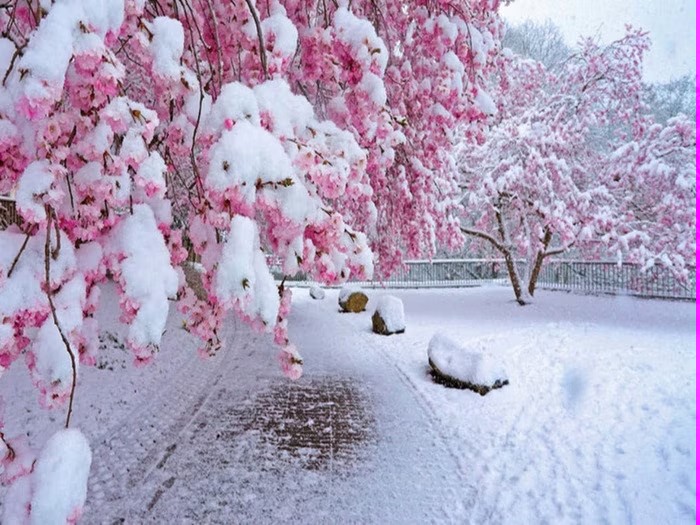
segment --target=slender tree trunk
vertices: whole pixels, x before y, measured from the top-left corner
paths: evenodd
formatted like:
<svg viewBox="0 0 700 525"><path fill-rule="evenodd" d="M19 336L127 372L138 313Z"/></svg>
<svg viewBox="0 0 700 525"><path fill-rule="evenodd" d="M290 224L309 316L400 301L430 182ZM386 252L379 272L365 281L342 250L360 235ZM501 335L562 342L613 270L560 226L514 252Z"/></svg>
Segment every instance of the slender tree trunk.
<svg viewBox="0 0 700 525"><path fill-rule="evenodd" d="M511 251L512 244L506 224L502 214L500 200L496 212L496 216L499 234L502 241L500 250L504 256L508 273L512 284L517 303L522 306L528 304L525 296L527 292L523 287L523 284L518 271L515 260Z"/></svg>
<svg viewBox="0 0 700 525"><path fill-rule="evenodd" d="M529 303L527 291L523 288L523 284L517 269L516 263L511 253L506 251L504 255L507 269L516 299L516 301L519 305L523 306Z"/></svg>
<svg viewBox="0 0 700 525"><path fill-rule="evenodd" d="M535 291L538 278L540 272L543 265L544 259L547 257L543 251L538 251L536 259L529 279L528 290L529 294L533 297Z"/></svg>
<svg viewBox="0 0 700 525"><path fill-rule="evenodd" d="M552 238L552 231L547 227L542 241L543 245L540 250L538 250L529 280L528 289L530 296L534 296L535 288L536 290L537 280L545 259L547 256L547 250Z"/></svg>

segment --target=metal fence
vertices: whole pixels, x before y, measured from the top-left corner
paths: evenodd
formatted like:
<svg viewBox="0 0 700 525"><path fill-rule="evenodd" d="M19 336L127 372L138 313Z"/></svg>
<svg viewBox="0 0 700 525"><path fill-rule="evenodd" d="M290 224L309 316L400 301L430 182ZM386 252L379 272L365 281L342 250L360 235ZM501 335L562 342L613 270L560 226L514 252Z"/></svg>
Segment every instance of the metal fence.
<svg viewBox="0 0 700 525"><path fill-rule="evenodd" d="M552 260L543 267L538 279L538 289L562 290L590 294L620 294L654 298L695 300L695 268L690 268L687 281L677 279L671 271L659 265L643 272L639 266L628 263ZM405 268L398 270L389 279L370 281L354 281L359 285L366 287L415 288L426 287L455 287L478 286L488 283L509 285L505 262L501 259L443 259L430 261L406 261ZM286 280L301 284L307 282L306 277L301 274ZM517 261L522 276L525 261ZM278 270L275 275L279 280L282 276Z"/></svg>
<svg viewBox="0 0 700 525"><path fill-rule="evenodd" d="M444 287L477 286L487 283L507 284L507 272L503 261L498 259L443 259L445 260L421 261L407 261L405 267L398 270L389 278L380 283L392 287Z"/></svg>
<svg viewBox="0 0 700 525"><path fill-rule="evenodd" d="M14 224L21 224L21 219L17 211L15 200L4 196L0 196L0 230L3 230Z"/></svg>
<svg viewBox="0 0 700 525"><path fill-rule="evenodd" d="M669 269L659 265L643 271L639 265L629 263L574 261L554 260L544 266L538 279L538 287L546 289L556 289L598 294L622 294L653 298L696 300L696 280L694 267L688 269L688 276L686 280L677 278Z"/></svg>
<svg viewBox="0 0 700 525"><path fill-rule="evenodd" d="M405 261L405 266L395 271L393 275L385 279L378 279L370 281L349 280L353 283L366 287L414 288L419 287L456 287L479 286L488 282L500 284L507 284L507 273L502 259L445 259L443 260L423 261L415 260ZM300 273L295 276L287 277L288 282L305 283L309 282L306 276ZM282 274L278 265L271 261L271 268L276 279L282 279Z"/></svg>

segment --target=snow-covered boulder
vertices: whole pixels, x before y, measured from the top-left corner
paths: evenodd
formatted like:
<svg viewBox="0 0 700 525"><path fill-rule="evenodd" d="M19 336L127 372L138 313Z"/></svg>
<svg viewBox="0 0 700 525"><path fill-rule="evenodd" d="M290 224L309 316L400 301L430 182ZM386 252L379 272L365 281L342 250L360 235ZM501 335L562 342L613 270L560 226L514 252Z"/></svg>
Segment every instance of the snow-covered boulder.
<svg viewBox="0 0 700 525"><path fill-rule="evenodd" d="M405 320L402 300L394 296L384 296L379 299L377 307L372 317L372 324L373 332L383 335L399 334L405 332Z"/></svg>
<svg viewBox="0 0 700 525"><path fill-rule="evenodd" d="M325 297L325 291L318 285L315 284L310 287L309 291L310 295L313 299L319 300L323 300Z"/></svg>
<svg viewBox="0 0 700 525"><path fill-rule="evenodd" d="M469 346L462 346L443 335L435 334L429 343L428 354L429 363L434 380L449 387L473 390L483 396L491 390L509 384L508 380L503 367L493 355L489 354L483 342L478 342Z"/></svg>
<svg viewBox="0 0 700 525"><path fill-rule="evenodd" d="M368 301L368 296L357 288L350 286L341 289L338 298L338 302L340 307L343 312L358 313L364 311Z"/></svg>

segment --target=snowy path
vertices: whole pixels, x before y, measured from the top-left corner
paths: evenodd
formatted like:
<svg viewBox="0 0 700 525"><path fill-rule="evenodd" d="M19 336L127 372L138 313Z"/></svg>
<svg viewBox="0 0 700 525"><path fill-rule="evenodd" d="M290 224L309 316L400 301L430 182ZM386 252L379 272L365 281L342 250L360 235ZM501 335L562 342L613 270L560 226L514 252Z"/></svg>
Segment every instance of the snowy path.
<svg viewBox="0 0 700 525"><path fill-rule="evenodd" d="M457 459L412 388L397 368L389 366L384 355L373 347L370 333L353 336L345 316L302 304L292 318L292 337L304 338L305 376L295 384L281 378L274 359L275 349L240 326L230 334L227 351L208 363L192 362L183 367L176 378L154 396L139 412L114 425L94 447L94 461L86 523L187 522L225 523L238 522L338 522L387 523L450 522L463 512L464 493L472 490L459 474Z"/></svg>

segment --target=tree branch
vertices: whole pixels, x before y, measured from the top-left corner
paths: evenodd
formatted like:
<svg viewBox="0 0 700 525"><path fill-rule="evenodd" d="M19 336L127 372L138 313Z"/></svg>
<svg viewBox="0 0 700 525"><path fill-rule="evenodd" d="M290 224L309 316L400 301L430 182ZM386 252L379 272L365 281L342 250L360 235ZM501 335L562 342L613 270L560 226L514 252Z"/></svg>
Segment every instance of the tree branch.
<svg viewBox="0 0 700 525"><path fill-rule="evenodd" d="M15 257L11 266L8 272L7 276L8 280L11 276L22 254L25 249L27 244L30 237L30 235L26 234L25 240L24 240L22 245L21 245L20 249Z"/></svg>
<svg viewBox="0 0 700 525"><path fill-rule="evenodd" d="M505 254L506 252L505 246L497 241L494 237L483 231L466 227L460 226L462 233L479 238L486 240L492 244L496 249Z"/></svg>
<svg viewBox="0 0 700 525"><path fill-rule="evenodd" d="M4 433L0 431L0 439L4 444L7 449L7 456L9 456L9 459L12 460L15 458L16 454L14 449L5 439Z"/></svg>
<svg viewBox="0 0 700 525"><path fill-rule="evenodd" d="M53 210L48 206L46 206L47 218L47 232L44 253L45 276L46 282L46 293L48 300L54 323L65 346L67 352L70 358L72 371L72 379L68 410L65 424L65 428L69 427L71 417L73 408L74 398L77 376L77 369L75 357L72 351L68 340L60 326L54 302L53 301L50 283L50 263L52 256L51 251L51 226Z"/></svg>
<svg viewBox="0 0 700 525"><path fill-rule="evenodd" d="M553 248L544 252L544 257L555 256L553 255L558 255L565 252L571 248L571 247L576 243L572 242L565 246L561 246Z"/></svg>
<svg viewBox="0 0 700 525"><path fill-rule="evenodd" d="M264 40L260 20L257 13L255 8L252 4L251 0L245 0L253 18L256 28L258 38L260 59L264 74L265 80L269 79L269 76L267 66L266 52L264 44Z"/></svg>

